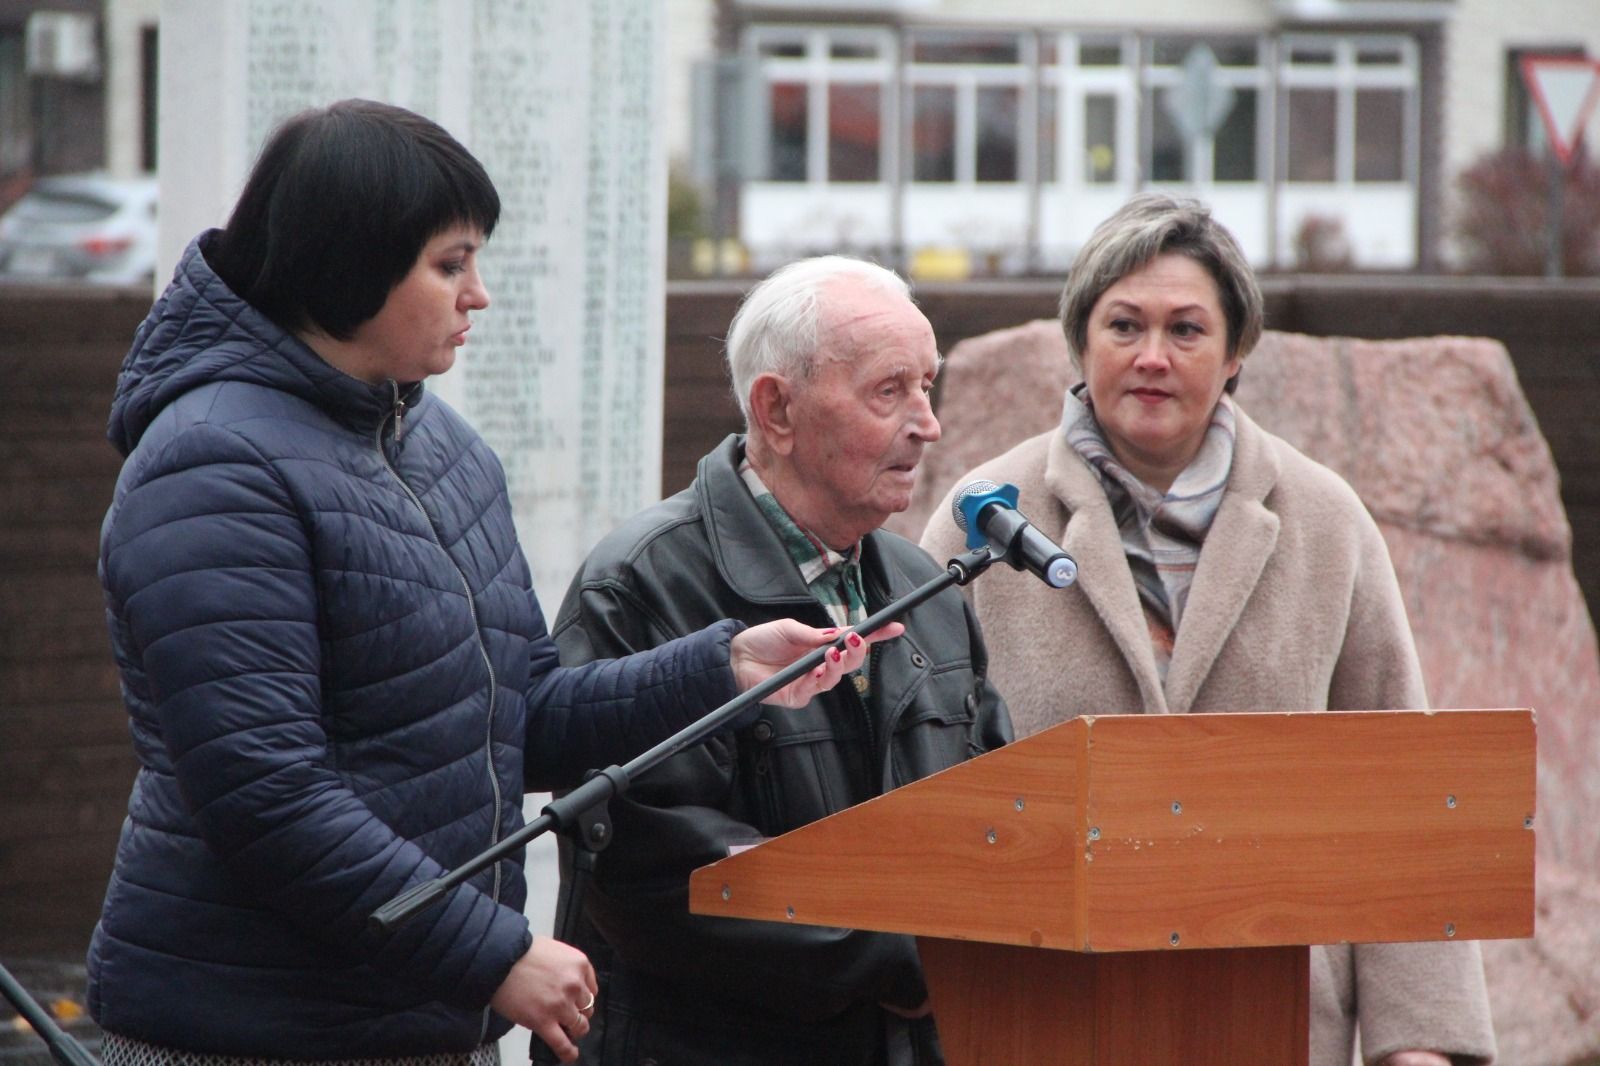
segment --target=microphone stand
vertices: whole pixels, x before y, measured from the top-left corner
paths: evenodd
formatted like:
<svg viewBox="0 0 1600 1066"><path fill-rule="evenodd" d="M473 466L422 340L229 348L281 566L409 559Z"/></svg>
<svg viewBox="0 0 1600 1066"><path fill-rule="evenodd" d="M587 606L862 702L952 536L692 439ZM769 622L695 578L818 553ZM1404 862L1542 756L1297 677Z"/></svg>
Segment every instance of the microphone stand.
<svg viewBox="0 0 1600 1066"><path fill-rule="evenodd" d="M546 805L537 818L452 871L408 889L377 908L367 921L374 932L387 934L436 903L454 887L553 829L573 839L580 853L600 851L610 843L611 827L607 806L613 796L625 794L633 780L674 755L707 739L750 707L820 665L829 648L845 649L845 634L838 639L816 649L620 767L591 771L582 784ZM950 559L944 572L864 620L854 631L867 636L954 584L965 586L998 558L987 545Z"/></svg>
<svg viewBox="0 0 1600 1066"><path fill-rule="evenodd" d="M4 967L0 964L0 991L32 1028L47 1044L53 1058L66 1066L99 1066L98 1061L73 1037L60 1028L55 1021L27 992Z"/></svg>

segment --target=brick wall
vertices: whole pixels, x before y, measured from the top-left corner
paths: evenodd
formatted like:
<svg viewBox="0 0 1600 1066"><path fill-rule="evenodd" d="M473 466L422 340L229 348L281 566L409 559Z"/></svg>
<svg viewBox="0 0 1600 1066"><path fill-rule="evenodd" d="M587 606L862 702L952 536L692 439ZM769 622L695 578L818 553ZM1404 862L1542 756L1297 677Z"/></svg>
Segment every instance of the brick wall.
<svg viewBox="0 0 1600 1066"><path fill-rule="evenodd" d="M150 300L129 294L38 291L0 294L0 557L0 884L0 958L40 952L63 945L85 946L102 896L134 769L105 623L96 569L98 530L121 461L103 435L118 363Z"/></svg>

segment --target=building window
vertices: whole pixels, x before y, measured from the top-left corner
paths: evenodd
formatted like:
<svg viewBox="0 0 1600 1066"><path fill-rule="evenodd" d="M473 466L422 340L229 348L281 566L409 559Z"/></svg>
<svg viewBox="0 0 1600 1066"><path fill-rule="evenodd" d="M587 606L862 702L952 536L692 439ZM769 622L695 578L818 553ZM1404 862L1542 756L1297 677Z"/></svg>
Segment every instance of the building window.
<svg viewBox="0 0 1600 1066"><path fill-rule="evenodd" d="M1094 38L1079 39L1077 51L1079 67L1119 67L1124 63L1123 47L1120 41L1114 39Z"/></svg>
<svg viewBox="0 0 1600 1066"><path fill-rule="evenodd" d="M1415 179L1420 67L1417 41L1398 34L1179 35L978 31L857 25L755 25L746 30L745 53L757 66L765 110L767 181L865 185L901 179L924 184L1007 185L1033 182L1087 186L1127 185L1143 179L1162 184L1258 183L1277 175L1294 184L1399 184ZM1516 78L1518 125L1530 141L1543 136Z"/></svg>
<svg viewBox="0 0 1600 1066"><path fill-rule="evenodd" d="M869 84L834 84L829 86L828 180L832 182L874 182L880 179L881 169L882 111L880 86Z"/></svg>
<svg viewBox="0 0 1600 1066"><path fill-rule="evenodd" d="M1019 178L1018 164L1020 91L1014 87L979 87L976 92L976 134L975 179L980 182L1016 182Z"/></svg>
<svg viewBox="0 0 1600 1066"><path fill-rule="evenodd" d="M1407 37L1325 37L1291 36L1285 40L1280 74L1285 102L1283 113L1286 126L1286 176L1290 182L1325 183L1398 183L1410 179L1417 148L1415 126L1419 75L1416 43Z"/></svg>
<svg viewBox="0 0 1600 1066"><path fill-rule="evenodd" d="M1040 181L1048 183L1063 181L1072 185L1101 185L1131 182L1135 176L1132 154L1135 137L1135 107L1137 100L1137 64L1128 60L1139 53L1133 36L1060 34L1040 36L1039 105L1042 127L1049 134L1040 138Z"/></svg>
<svg viewBox="0 0 1600 1066"><path fill-rule="evenodd" d="M1149 175L1155 182L1181 182L1188 178L1187 141L1172 115L1182 96L1177 88L1154 88L1152 92L1152 106L1150 118L1150 152Z"/></svg>
<svg viewBox="0 0 1600 1066"><path fill-rule="evenodd" d="M1405 97L1403 91L1387 89L1356 89L1355 97L1355 181L1360 182L1395 182L1403 180L1404 111Z"/></svg>
<svg viewBox="0 0 1600 1066"><path fill-rule="evenodd" d="M886 179L892 93L893 37L887 30L838 27L762 27L751 28L746 38L746 52L757 65L766 96L767 180L778 182L878 182Z"/></svg>
<svg viewBox="0 0 1600 1066"><path fill-rule="evenodd" d="M1060 119L1058 100L1059 92L1052 84L1042 88L1038 97L1038 135L1037 144L1038 180L1042 183L1054 183L1057 179L1057 153L1059 149L1058 126Z"/></svg>
<svg viewBox="0 0 1600 1066"><path fill-rule="evenodd" d="M1290 89L1288 93L1288 180L1295 182L1333 182L1337 175L1337 93L1330 89Z"/></svg>
<svg viewBox="0 0 1600 1066"><path fill-rule="evenodd" d="M1219 182L1243 182L1256 180L1259 175L1257 161L1259 98L1260 92L1252 87L1235 90L1233 106L1213 135L1213 178Z"/></svg>
<svg viewBox="0 0 1600 1066"><path fill-rule="evenodd" d="M1089 93L1084 95L1084 164L1083 181L1088 184L1107 184L1116 182L1117 100L1115 95L1103 93Z"/></svg>
<svg viewBox="0 0 1600 1066"><path fill-rule="evenodd" d="M913 36L910 46L910 58L912 63L927 64L975 65L1017 65L1022 61L1020 40L1015 36L1006 34L961 33L942 31L920 31Z"/></svg>
<svg viewBox="0 0 1600 1066"><path fill-rule="evenodd" d="M913 113L912 128L913 180L920 182L953 182L956 176L955 139L956 135L955 92L953 88L937 86L920 86L912 90L911 96Z"/></svg>
<svg viewBox="0 0 1600 1066"><path fill-rule="evenodd" d="M770 85L770 133L768 178L775 181L805 181L807 176L808 114L808 86L802 83L777 82Z"/></svg>
<svg viewBox="0 0 1600 1066"><path fill-rule="evenodd" d="M0 27L0 179L30 165L32 161L28 87L24 64L24 39L21 32Z"/></svg>
<svg viewBox="0 0 1600 1066"><path fill-rule="evenodd" d="M910 83L912 178L916 182L1015 183L1024 180L1025 163L1039 142L1024 139L1025 115L1038 114L1032 108L1032 36L924 30L909 33L907 78Z"/></svg>

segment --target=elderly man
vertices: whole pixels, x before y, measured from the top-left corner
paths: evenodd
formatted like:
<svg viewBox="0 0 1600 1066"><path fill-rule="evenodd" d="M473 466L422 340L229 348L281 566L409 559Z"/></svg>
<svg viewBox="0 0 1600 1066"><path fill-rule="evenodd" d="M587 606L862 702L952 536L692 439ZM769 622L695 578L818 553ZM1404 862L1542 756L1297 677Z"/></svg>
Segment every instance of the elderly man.
<svg viewBox="0 0 1600 1066"><path fill-rule="evenodd" d="M605 975L584 1062L611 1064L920 1064L940 1061L914 943L904 936L699 917L687 912L689 872L738 848L790 830L1000 745L1012 737L1008 714L985 675L987 656L972 615L953 588L908 613L904 637L873 648L867 667L799 711L761 714L741 730L674 757L612 805L615 833L583 895L584 912L601 940L578 936ZM726 355L747 428L703 458L692 486L635 517L599 544L569 589L554 629L564 662L572 664L648 648L727 616L751 623L784 616L845 628L940 572L916 546L878 527L908 505L923 450L940 437L929 394L940 363L932 329L895 273L861 261L827 256L785 266L751 291L731 325Z"/></svg>

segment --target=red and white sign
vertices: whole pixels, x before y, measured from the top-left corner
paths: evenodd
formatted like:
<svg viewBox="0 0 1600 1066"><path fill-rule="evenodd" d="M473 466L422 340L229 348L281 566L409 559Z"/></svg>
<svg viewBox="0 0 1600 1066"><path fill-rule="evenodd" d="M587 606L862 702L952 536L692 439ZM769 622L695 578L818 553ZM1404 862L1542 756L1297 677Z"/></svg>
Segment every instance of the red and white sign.
<svg viewBox="0 0 1600 1066"><path fill-rule="evenodd" d="M1550 143L1563 167L1569 166L1572 150L1580 139L1600 96L1600 61L1574 56L1532 56L1523 56L1520 62L1521 76L1543 120Z"/></svg>

